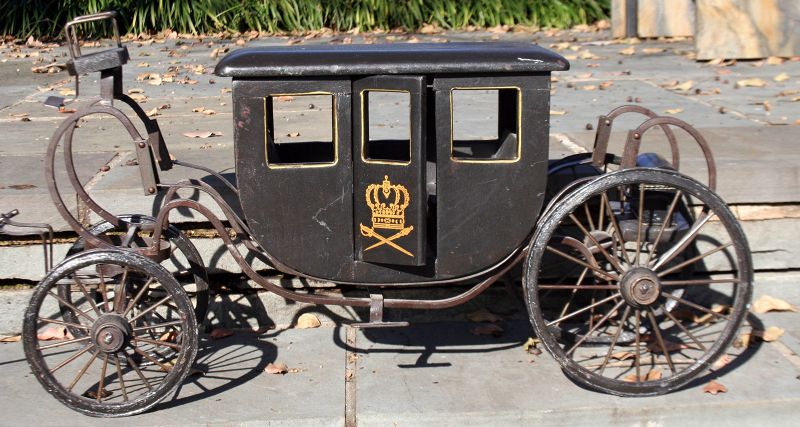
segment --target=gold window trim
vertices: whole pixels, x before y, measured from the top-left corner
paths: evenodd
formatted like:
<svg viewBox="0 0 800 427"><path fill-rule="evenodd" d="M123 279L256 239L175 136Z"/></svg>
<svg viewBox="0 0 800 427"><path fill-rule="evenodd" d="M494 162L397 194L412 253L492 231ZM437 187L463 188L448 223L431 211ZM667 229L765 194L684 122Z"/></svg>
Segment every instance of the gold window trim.
<svg viewBox="0 0 800 427"><path fill-rule="evenodd" d="M336 100L336 96L333 92L321 91L315 91L311 92L281 93L273 93L269 94L263 98L264 118L264 135L265 159L267 167L271 169L313 168L333 167L338 164L339 157L338 148L338 113ZM290 96L312 96L314 95L327 95L331 96L333 125L332 141L334 145L334 158L333 162L319 163L307 163L271 164L269 160L269 137L268 132L270 119L267 114L267 102L269 97Z"/></svg>
<svg viewBox="0 0 800 427"><path fill-rule="evenodd" d="M360 116L361 142L361 158L362 162L372 164L400 165L405 166L411 164L413 151L412 146L412 110L411 105L412 101L411 91L408 90L396 89L367 88L369 89L362 89L359 94L361 107ZM409 93L409 134L408 138L409 156L409 161L404 161L378 160L366 158L365 153L366 141L365 134L365 109L369 107L365 102L365 92L382 92L405 93Z"/></svg>
<svg viewBox="0 0 800 427"><path fill-rule="evenodd" d="M473 86L471 87L454 87L450 89L450 157L451 161L465 163L515 163L521 160L522 154L522 128L521 124L522 108L522 92L520 87L516 86ZM470 159L460 158L453 156L454 140L454 107L453 92L456 90L501 90L503 89L515 89L517 93L517 144L516 157L513 159ZM498 104L498 119L499 117L499 106Z"/></svg>

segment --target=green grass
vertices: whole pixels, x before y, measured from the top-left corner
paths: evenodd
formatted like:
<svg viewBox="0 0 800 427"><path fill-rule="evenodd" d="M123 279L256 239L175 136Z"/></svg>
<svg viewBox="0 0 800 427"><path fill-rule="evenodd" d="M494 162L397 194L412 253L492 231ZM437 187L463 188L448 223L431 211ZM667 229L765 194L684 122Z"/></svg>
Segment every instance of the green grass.
<svg viewBox="0 0 800 427"><path fill-rule="evenodd" d="M469 26L490 27L501 25L518 25L564 28L605 18L609 11L609 0L0 0L0 33L20 38L53 38L60 37L64 24L73 17L108 10L120 11L123 33L155 32L170 28L182 33L210 33L222 31L256 31L272 33L303 32L318 30L325 27L337 30L359 29L364 31L401 28L413 31L427 23L450 29L462 29ZM101 25L90 25L83 28L85 37L107 36L109 29Z"/></svg>

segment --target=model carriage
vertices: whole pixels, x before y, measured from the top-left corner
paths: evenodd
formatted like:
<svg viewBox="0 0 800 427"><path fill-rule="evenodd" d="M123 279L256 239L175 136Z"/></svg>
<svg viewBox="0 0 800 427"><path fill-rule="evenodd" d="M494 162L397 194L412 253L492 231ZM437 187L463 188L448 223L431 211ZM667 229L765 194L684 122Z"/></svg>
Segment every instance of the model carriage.
<svg viewBox="0 0 800 427"><path fill-rule="evenodd" d="M123 45L82 56L73 27L89 21L115 18L108 13L75 19L67 27L72 75L101 72L101 96L66 119L51 138L46 171L55 206L80 236L69 257L51 269L35 290L24 320L23 342L33 373L49 392L72 409L95 416L124 416L147 410L174 390L185 379L196 354L198 325L206 316L208 284L202 257L182 231L169 223L170 212L181 207L206 216L248 278L280 296L297 301L369 308L369 319L355 327L400 327L408 323L384 321L384 310L446 308L467 302L522 263L524 300L536 336L575 382L596 390L623 396L657 395L677 389L702 372L727 349L742 321L750 295L752 268L746 240L732 212L713 191L716 176L712 155L701 135L686 123L636 106L621 107L600 118L595 151L548 162L550 73L569 69L563 57L531 44L468 43L266 47L235 50L219 62L215 74L233 79L233 119L236 159L236 185L209 169L171 158L157 123L122 91L121 72L129 54ZM137 156L145 195L161 194L163 202L156 216L113 214L92 200L77 177L71 149L75 123L89 115L111 115L125 126ZM319 138L287 141L275 113L281 98L322 98ZM329 296L285 288L260 275L246 262L245 252L287 274L366 289L368 297ZM486 94L496 112L487 137L472 138L460 131L456 113L463 95ZM684 131L701 146L709 168L707 186L678 172L680 159L674 130ZM220 192L203 181L160 182L158 171L174 167L196 168L216 176L241 204L241 214L229 206ZM388 113L407 122L403 135L385 136L371 124L382 104L371 101L398 94L406 103ZM449 286L454 295L444 299L385 299L382 290L422 284ZM621 157L606 152L614 118L627 113L643 115L642 125L630 131ZM60 194L67 184L103 222L86 228L67 208ZM661 128L672 152L670 162L655 154L639 154L641 141L652 127ZM181 188L204 192L223 214L180 194ZM57 182L53 169L59 152L65 157L69 182ZM148 132L142 134L118 105L126 104ZM161 264L177 257L182 274L172 274ZM56 325L64 334L54 341L41 335ZM5 215L0 223L4 231L14 224Z"/></svg>

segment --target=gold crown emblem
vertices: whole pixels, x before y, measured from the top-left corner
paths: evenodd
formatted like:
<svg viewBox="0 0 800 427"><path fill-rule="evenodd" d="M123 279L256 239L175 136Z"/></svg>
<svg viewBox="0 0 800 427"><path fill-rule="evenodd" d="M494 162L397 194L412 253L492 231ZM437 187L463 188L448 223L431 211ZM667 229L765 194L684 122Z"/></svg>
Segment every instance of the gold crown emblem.
<svg viewBox="0 0 800 427"><path fill-rule="evenodd" d="M366 190L366 202L372 212L372 220L373 228L392 229L402 230L405 226L405 211L410 201L410 197L408 191L404 186L397 184L391 184L386 174L382 184L370 184Z"/></svg>

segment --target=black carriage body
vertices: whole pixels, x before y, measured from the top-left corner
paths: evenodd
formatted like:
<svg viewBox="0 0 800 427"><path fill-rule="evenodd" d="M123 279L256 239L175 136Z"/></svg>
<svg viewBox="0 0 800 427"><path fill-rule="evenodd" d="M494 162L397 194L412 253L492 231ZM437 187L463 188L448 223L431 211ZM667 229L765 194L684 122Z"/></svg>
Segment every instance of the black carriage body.
<svg viewBox="0 0 800 427"><path fill-rule="evenodd" d="M306 275L344 283L379 284L431 282L459 278L486 270L501 262L527 239L536 221L544 197L548 151L550 72L568 69L569 65L561 56L531 44L445 43L441 44L408 44L270 47L242 49L229 54L217 65L216 75L233 77L233 101L237 175L244 214L260 245L280 262ZM272 108L277 97L309 95L324 94L332 96L332 119L318 125L332 127L332 141L305 143L277 142ZM498 112L496 141L460 141L453 137L453 92L462 90L496 90ZM369 136L369 96L375 92L399 92L408 94L409 108L396 113L407 114L410 132L405 145L387 141L372 142Z"/></svg>

